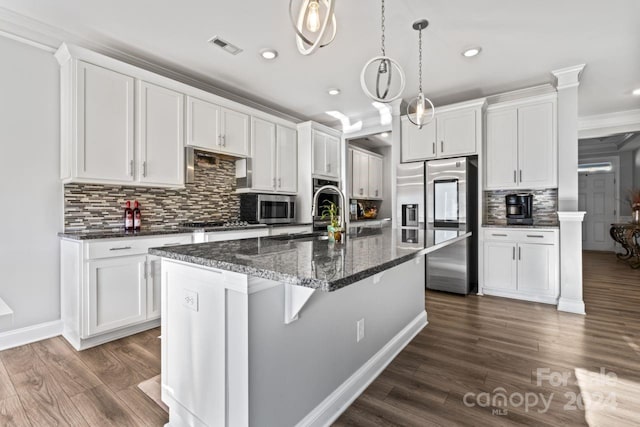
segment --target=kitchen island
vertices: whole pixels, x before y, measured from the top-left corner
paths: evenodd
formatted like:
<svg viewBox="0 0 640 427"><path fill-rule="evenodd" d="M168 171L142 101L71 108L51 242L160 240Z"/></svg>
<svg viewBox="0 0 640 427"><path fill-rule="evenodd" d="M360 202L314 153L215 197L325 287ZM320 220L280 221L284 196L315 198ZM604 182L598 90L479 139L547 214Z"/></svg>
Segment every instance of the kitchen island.
<svg viewBox="0 0 640 427"><path fill-rule="evenodd" d="M162 399L170 408L170 426L271 426L328 425L346 408L427 323L424 301L425 275L424 255L471 236L462 229L442 242L433 231L386 229L363 229L359 234L349 235L344 243L331 243L315 235L279 236L151 249L149 253L162 257Z"/></svg>

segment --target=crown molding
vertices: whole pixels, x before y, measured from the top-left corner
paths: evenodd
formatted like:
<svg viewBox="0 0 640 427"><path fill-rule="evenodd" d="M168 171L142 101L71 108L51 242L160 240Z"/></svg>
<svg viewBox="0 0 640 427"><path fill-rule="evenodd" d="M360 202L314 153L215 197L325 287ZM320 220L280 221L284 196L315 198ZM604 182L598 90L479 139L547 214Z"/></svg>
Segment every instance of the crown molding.
<svg viewBox="0 0 640 427"><path fill-rule="evenodd" d="M602 137L625 132L636 132L640 131L640 109L617 112L597 115L585 116L578 118L578 124L579 138L582 139Z"/></svg>
<svg viewBox="0 0 640 427"><path fill-rule="evenodd" d="M577 65L560 69L551 71L551 74L555 77L556 83L556 88L559 90L579 86L581 76L586 64Z"/></svg>
<svg viewBox="0 0 640 427"><path fill-rule="evenodd" d="M62 43L70 43L160 75L255 109L294 123L301 123L305 118L282 111L218 86L210 80L179 71L161 63L132 54L122 49L111 46L108 39L98 40L91 40L74 33L55 27L43 22L14 12L5 8L0 7L0 35L43 49L50 52L55 52Z"/></svg>

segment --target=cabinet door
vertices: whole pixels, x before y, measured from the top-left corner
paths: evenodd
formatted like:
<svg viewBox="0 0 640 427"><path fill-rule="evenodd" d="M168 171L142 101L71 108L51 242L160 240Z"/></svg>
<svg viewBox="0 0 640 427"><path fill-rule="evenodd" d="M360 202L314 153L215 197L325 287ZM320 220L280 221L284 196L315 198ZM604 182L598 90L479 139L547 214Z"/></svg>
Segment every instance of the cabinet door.
<svg viewBox="0 0 640 427"><path fill-rule="evenodd" d="M368 198L369 194L369 155L357 150L352 150L352 197L357 198Z"/></svg>
<svg viewBox="0 0 640 427"><path fill-rule="evenodd" d="M518 154L518 121L517 108L509 109L488 112L486 118L487 122L486 161L486 189L492 189L515 188L517 184Z"/></svg>
<svg viewBox="0 0 640 427"><path fill-rule="evenodd" d="M552 286L555 262L553 259L554 245L532 244L520 243L518 247L518 291L533 294L548 294L552 292Z"/></svg>
<svg viewBox="0 0 640 427"><path fill-rule="evenodd" d="M518 135L519 183L521 188L544 188L557 186L556 138L554 122L554 105L552 101L518 108Z"/></svg>
<svg viewBox="0 0 640 427"><path fill-rule="evenodd" d="M297 154L297 130L277 125L277 163L276 167L277 175L277 190L282 192L297 193L297 165L298 161Z"/></svg>
<svg viewBox="0 0 640 427"><path fill-rule="evenodd" d="M383 163L382 159L375 156L369 156L368 167L368 184L369 196L370 198L381 199L382 197L383 169Z"/></svg>
<svg viewBox="0 0 640 427"><path fill-rule="evenodd" d="M187 145L205 149L219 151L221 147L220 107L214 104L191 97L187 97Z"/></svg>
<svg viewBox="0 0 640 427"><path fill-rule="evenodd" d="M402 122L401 147L402 151L401 156L403 162L408 162L432 159L436 157L436 119L425 125L420 129L405 119Z"/></svg>
<svg viewBox="0 0 640 427"><path fill-rule="evenodd" d="M313 159L313 174L318 175L326 175L327 172L326 167L327 162L326 151L326 135L320 132L314 130L312 131Z"/></svg>
<svg viewBox="0 0 640 427"><path fill-rule="evenodd" d="M326 175L333 178L338 179L340 178L340 139L332 136L327 135L325 136L326 158Z"/></svg>
<svg viewBox="0 0 640 427"><path fill-rule="evenodd" d="M147 320L150 320L160 318L161 312L161 258L156 256L147 256Z"/></svg>
<svg viewBox="0 0 640 427"><path fill-rule="evenodd" d="M516 249L516 244L509 242L502 242L486 241L484 245L484 287L489 289L510 290L516 291L517 287L517 272Z"/></svg>
<svg viewBox="0 0 640 427"><path fill-rule="evenodd" d="M257 190L270 191L274 191L276 188L275 166L276 162L276 124L256 118L251 118L253 147L252 166L253 171L252 180L252 188Z"/></svg>
<svg viewBox="0 0 640 427"><path fill-rule="evenodd" d="M88 336L106 332L115 329L128 326L145 321L147 316L146 305L146 287L145 271L147 256L141 255L139 256L121 257L92 261L88 263L89 279L87 297L87 310L86 314L88 322Z"/></svg>
<svg viewBox="0 0 640 427"><path fill-rule="evenodd" d="M452 156L473 154L477 153L476 139L477 133L477 117L476 110L464 110L440 114L439 117L436 113L437 131L437 149L438 156Z"/></svg>
<svg viewBox="0 0 640 427"><path fill-rule="evenodd" d="M222 151L231 154L243 157L249 156L249 116L232 110L221 108L221 125L222 123L221 141Z"/></svg>
<svg viewBox="0 0 640 427"><path fill-rule="evenodd" d="M177 186L184 185L184 96L180 93L141 81L139 88L139 159L138 178L141 182L153 184Z"/></svg>
<svg viewBox="0 0 640 427"><path fill-rule="evenodd" d="M76 165L78 177L103 181L127 183L134 181L135 168L134 163L134 78L86 63L78 61L77 95L77 152Z"/></svg>

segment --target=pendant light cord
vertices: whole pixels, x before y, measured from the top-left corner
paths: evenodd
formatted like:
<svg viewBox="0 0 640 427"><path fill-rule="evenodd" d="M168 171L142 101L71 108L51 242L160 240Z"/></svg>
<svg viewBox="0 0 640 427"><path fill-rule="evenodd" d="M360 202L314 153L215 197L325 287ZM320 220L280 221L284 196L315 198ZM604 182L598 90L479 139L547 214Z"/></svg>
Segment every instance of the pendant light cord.
<svg viewBox="0 0 640 427"><path fill-rule="evenodd" d="M419 32L419 93L423 93L422 84L422 34L422 29L420 29Z"/></svg>
<svg viewBox="0 0 640 427"><path fill-rule="evenodd" d="M385 1L381 0L381 46L382 56L386 56L385 41Z"/></svg>

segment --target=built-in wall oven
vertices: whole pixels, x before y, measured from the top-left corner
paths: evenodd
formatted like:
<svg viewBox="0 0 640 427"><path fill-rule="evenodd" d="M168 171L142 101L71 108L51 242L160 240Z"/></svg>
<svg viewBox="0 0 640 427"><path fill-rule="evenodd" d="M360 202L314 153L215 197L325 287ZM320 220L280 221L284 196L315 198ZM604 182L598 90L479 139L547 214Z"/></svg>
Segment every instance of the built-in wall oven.
<svg viewBox="0 0 640 427"><path fill-rule="evenodd" d="M295 221L295 196L264 194L241 194L240 199L240 220L252 223L272 224L291 223Z"/></svg>
<svg viewBox="0 0 640 427"><path fill-rule="evenodd" d="M315 212L313 214L313 227L315 231L326 230L326 228L330 223L329 219L322 219L322 212L325 205L331 202L339 206L339 195L329 191L325 191L319 194ZM316 178L313 179L312 198L320 188L327 185L332 185L339 188L339 182L330 180Z"/></svg>

